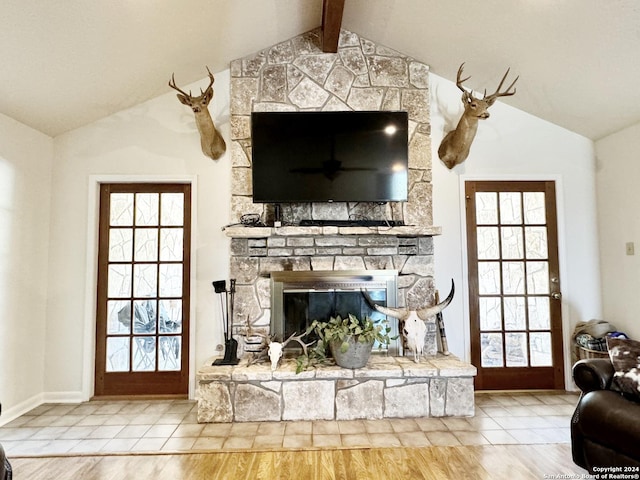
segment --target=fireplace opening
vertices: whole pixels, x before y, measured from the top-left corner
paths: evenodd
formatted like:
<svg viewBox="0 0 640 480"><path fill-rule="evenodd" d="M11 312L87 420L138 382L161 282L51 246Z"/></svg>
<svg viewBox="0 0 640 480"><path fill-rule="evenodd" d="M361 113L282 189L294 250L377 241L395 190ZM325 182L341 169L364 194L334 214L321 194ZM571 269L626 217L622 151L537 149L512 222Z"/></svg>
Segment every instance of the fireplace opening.
<svg viewBox="0 0 640 480"><path fill-rule="evenodd" d="M362 294L362 289L366 291L377 305L395 307L397 302L397 270L367 270L363 271L303 271L271 272L272 313L271 318L271 334L282 340L295 333L299 334L305 331L314 320L325 321L339 314L342 318L352 314L360 318L368 317L374 321L384 321L387 317L371 308ZM374 345L374 351L382 351L392 355L399 355L399 342L395 339L388 347L380 349L378 345ZM397 336L397 320L389 319L392 337ZM293 341L289 353L299 351L300 347ZM309 337L308 342L312 341L314 337Z"/></svg>

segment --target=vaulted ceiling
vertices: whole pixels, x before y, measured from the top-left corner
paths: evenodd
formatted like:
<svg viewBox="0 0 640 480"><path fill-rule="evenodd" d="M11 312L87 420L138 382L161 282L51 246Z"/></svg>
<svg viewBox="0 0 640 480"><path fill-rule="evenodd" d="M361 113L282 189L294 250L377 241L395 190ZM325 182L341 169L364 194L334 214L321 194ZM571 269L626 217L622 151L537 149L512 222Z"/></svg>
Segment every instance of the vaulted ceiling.
<svg viewBox="0 0 640 480"><path fill-rule="evenodd" d="M205 64L215 73L229 68L229 62L322 25L322 0L86 0L3 0L0 18L0 112L53 137L170 91L167 82L174 71L178 84L183 85L206 78ZM454 81L459 63L466 62L465 73L473 77L465 84L479 90L494 90L507 67L520 76L516 96L500 99L510 105L595 140L640 121L640 7L636 0L345 0L342 27L429 64L433 73Z"/></svg>

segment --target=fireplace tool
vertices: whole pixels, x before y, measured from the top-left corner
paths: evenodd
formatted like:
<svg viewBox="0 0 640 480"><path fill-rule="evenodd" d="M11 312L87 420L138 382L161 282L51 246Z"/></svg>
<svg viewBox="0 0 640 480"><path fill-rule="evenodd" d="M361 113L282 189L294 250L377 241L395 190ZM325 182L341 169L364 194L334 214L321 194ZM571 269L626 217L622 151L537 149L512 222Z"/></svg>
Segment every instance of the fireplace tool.
<svg viewBox="0 0 640 480"><path fill-rule="evenodd" d="M224 358L213 361L213 365L237 365L239 362L237 355L238 342L232 337L233 306L235 289L235 279L231 279L229 291L226 288L226 280L212 282L215 293L220 294L221 316L223 322L223 326L225 345L225 349Z"/></svg>

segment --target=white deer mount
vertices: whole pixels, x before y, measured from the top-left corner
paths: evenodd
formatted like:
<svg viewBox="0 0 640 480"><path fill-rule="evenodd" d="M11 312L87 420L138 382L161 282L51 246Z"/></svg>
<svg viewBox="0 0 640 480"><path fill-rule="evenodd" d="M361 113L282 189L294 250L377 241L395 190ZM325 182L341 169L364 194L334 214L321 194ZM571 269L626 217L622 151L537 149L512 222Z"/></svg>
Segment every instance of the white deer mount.
<svg viewBox="0 0 640 480"><path fill-rule="evenodd" d="M464 111L455 129L447 133L439 146L438 155L449 169L465 161L469 154L471 145L475 137L478 126L478 120L489 118L488 108L493 105L497 98L504 96L513 96L516 92L515 88L511 91L519 77L518 76L504 92L499 92L511 69L506 71L495 93L486 96L486 89L482 98L475 98L472 91L465 90L462 84L471 77L461 79L464 63L458 68L456 85L463 92L462 99L464 106Z"/></svg>
<svg viewBox="0 0 640 480"><path fill-rule="evenodd" d="M407 348L413 353L414 358L414 362L419 363L420 359L424 352L424 345L427 328L425 322L429 318L436 315L449 305L454 296L455 289L453 279L452 282L451 291L445 300L435 305L414 310L385 307L373 304L376 310L388 316L398 319L402 322L402 332L405 339Z"/></svg>
<svg viewBox="0 0 640 480"><path fill-rule="evenodd" d="M197 97L192 96L190 91L188 94L176 86L174 75L169 83L170 87L180 92L177 97L181 103L190 107L194 113L197 127L201 140L201 147L204 154L209 157L215 160L219 159L226 151L226 144L222 136L215 126L208 109L208 105L213 97L214 92L212 86L215 80L213 75L207 67L210 82L205 91L201 91L201 95Z"/></svg>

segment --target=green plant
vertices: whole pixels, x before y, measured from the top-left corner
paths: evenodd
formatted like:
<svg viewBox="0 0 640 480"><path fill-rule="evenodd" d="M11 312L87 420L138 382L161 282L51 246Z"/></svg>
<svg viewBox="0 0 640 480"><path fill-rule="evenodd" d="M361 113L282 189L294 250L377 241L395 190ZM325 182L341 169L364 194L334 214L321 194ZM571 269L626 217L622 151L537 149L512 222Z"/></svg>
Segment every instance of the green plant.
<svg viewBox="0 0 640 480"><path fill-rule="evenodd" d="M344 318L340 316L332 317L326 322L314 320L306 331L305 335L315 334L317 341L308 351L307 355L298 356L296 372L298 372L317 364L323 364L328 362L327 354L330 343L334 341L341 342L340 348L343 353L349 348L348 339L353 336L359 343L371 343L378 342L379 349L389 345L390 341L396 337L390 337L391 328L386 321L374 322L369 316L361 319L351 314Z"/></svg>

